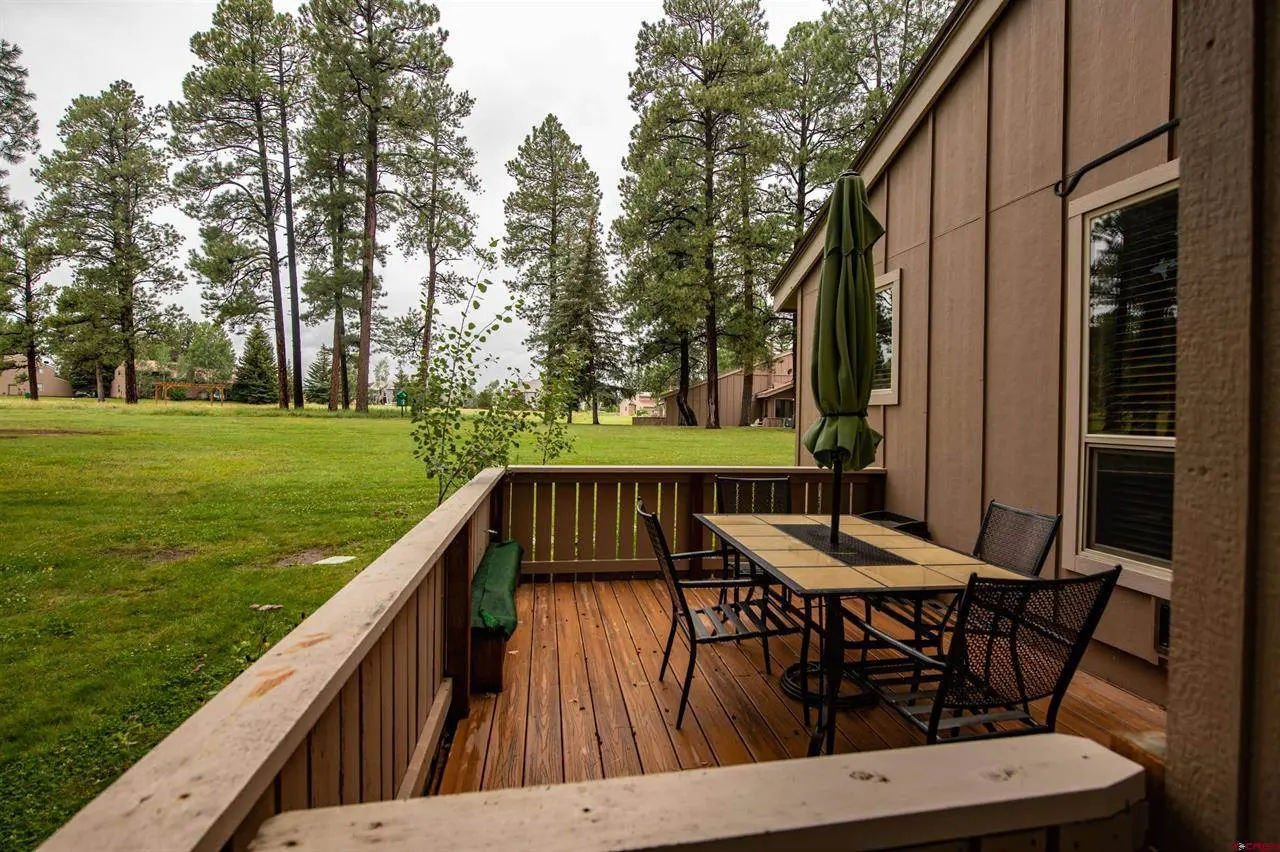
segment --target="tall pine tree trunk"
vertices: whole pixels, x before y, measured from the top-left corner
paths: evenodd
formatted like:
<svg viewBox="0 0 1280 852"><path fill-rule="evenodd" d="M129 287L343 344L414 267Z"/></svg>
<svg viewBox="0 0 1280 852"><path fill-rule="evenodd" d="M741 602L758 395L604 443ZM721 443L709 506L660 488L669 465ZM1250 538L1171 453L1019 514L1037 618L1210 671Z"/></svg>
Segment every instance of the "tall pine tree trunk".
<svg viewBox="0 0 1280 852"><path fill-rule="evenodd" d="M342 350L344 345L341 300L335 298L331 363L331 370L328 407L330 411L337 411L342 393Z"/></svg>
<svg viewBox="0 0 1280 852"><path fill-rule="evenodd" d="M718 382L718 328L716 296L715 241L715 187L714 152L710 124L706 123L704 134L704 160L703 215L706 243L704 262L704 285L707 297L705 323L706 359L707 429L720 429Z"/></svg>
<svg viewBox="0 0 1280 852"><path fill-rule="evenodd" d="M372 316L377 223L378 157L378 118L376 113L370 112L366 119L366 146L364 196L364 220L359 348L357 370L356 407L357 412L368 412L369 372L371 348Z"/></svg>
<svg viewBox="0 0 1280 852"><path fill-rule="evenodd" d="M745 331L749 336L743 349L747 353L741 365L743 376L742 394L738 426L750 426L754 392L755 352L754 319L755 311L754 274L750 227L751 222L750 187L746 156L742 158L742 186L740 212L742 230L744 234L742 307L746 325Z"/></svg>
<svg viewBox="0 0 1280 852"><path fill-rule="evenodd" d="M428 270L426 298L424 304L424 320L422 337L421 366L424 376L430 367L430 362L437 281L437 259L436 248L434 242L428 245Z"/></svg>
<svg viewBox="0 0 1280 852"><path fill-rule="evenodd" d="M255 114L261 189L263 196L263 211L266 227L268 256L271 275L278 387L278 405L282 408L289 408L289 396L288 367L279 254L276 230L276 212L269 174L269 163L266 141L265 118L261 103L255 105Z"/></svg>
<svg viewBox="0 0 1280 852"><path fill-rule="evenodd" d="M95 360L95 376L96 396L97 402L102 403L105 401L105 390L101 358Z"/></svg>
<svg viewBox="0 0 1280 852"><path fill-rule="evenodd" d="M682 333L680 337L678 380L676 398L678 417L678 425L685 426L698 426L696 415L688 402L691 375L690 352L690 343L687 333Z"/></svg>
<svg viewBox="0 0 1280 852"><path fill-rule="evenodd" d="M138 399L136 360L136 333L131 284L124 289L120 319L121 334L123 349L125 376L124 397L126 404L136 404Z"/></svg>
<svg viewBox="0 0 1280 852"><path fill-rule="evenodd" d="M35 331L34 287L29 262L24 265L23 316L26 332L26 345L25 349L30 400L39 401L39 366L37 358Z"/></svg>
<svg viewBox="0 0 1280 852"><path fill-rule="evenodd" d="M300 309L298 275L291 174L291 159L287 112L284 96L284 82L281 78L280 131L282 150L283 183L286 238L286 248L289 271L293 367L293 385L294 407L300 408L304 407L303 384L303 370L300 334Z"/></svg>

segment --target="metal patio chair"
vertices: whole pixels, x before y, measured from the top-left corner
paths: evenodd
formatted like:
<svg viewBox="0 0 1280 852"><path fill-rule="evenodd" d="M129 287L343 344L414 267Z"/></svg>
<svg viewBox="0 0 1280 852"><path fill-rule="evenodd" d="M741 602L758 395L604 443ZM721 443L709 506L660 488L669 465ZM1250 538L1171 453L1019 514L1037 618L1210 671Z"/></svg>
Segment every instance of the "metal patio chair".
<svg viewBox="0 0 1280 852"><path fill-rule="evenodd" d="M716 476L714 481L716 512L720 514L791 514L791 482L789 477L730 477ZM725 577L748 578L763 582L767 577L759 567L753 564L730 546L721 541L721 555ZM727 596L727 589L723 589L719 598L723 604ZM738 601L739 591L735 588L734 599ZM749 589L747 597L751 599L753 589Z"/></svg>
<svg viewBox="0 0 1280 852"><path fill-rule="evenodd" d="M662 680L669 662L677 630L682 630L688 640L689 655L675 727L680 728L687 705L697 648L701 644L759 638L762 642L766 674L772 671L768 641L770 637L799 632L800 626L789 613L770 607L768 595L756 602L719 602L709 606L691 607L685 591L701 589L743 588L757 584L753 578L730 578L699 580L683 578L676 573L675 560L721 555L719 551L671 553L664 530L655 514L647 512L642 501L637 500L637 514L642 518L671 601L671 623L658 678Z"/></svg>
<svg viewBox="0 0 1280 852"><path fill-rule="evenodd" d="M1062 515L1050 515L992 500L987 508L971 555L983 561L1031 577L1039 576L1055 541ZM923 594L910 597L898 596L864 600L864 620L870 621L870 610L874 609L915 630L918 644L941 648L941 643L949 627L958 599L954 596L947 602Z"/></svg>
<svg viewBox="0 0 1280 852"><path fill-rule="evenodd" d="M1118 567L1100 574L1057 580L983 579L972 575L963 594L946 655L930 656L873 627L865 627L868 633L898 654L892 658L866 661L856 668L859 676L893 708L926 734L927 742L990 738L1053 731L1060 706L1122 570ZM1049 698L1043 721L1033 715L1031 703Z"/></svg>

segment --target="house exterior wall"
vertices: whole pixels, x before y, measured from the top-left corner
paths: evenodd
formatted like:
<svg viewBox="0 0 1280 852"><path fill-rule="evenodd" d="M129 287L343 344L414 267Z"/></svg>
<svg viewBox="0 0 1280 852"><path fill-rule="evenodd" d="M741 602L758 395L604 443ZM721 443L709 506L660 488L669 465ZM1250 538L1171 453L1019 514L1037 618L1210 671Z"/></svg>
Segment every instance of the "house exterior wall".
<svg viewBox="0 0 1280 852"><path fill-rule="evenodd" d="M718 381L720 413L721 426L737 426L739 422L744 383L741 368L720 374ZM793 353L787 352L776 357L771 363L756 370L753 375L753 394L757 394L771 386L781 384L792 379ZM707 384L705 380L691 385L689 393L689 403L696 415L699 426L705 426L708 417ZM662 396L667 425L679 425L679 412L675 402L675 391L669 391ZM752 421L761 415L761 401L753 400L750 416Z"/></svg>
<svg viewBox="0 0 1280 852"><path fill-rule="evenodd" d="M893 151L863 158L872 208L887 230L874 252L876 274L901 270L898 404L870 407L869 422L885 437L877 459L887 470L886 507L927 521L938 541L961 549L972 548L987 501L997 499L1046 511L1063 512L1064 407L1067 393L1064 308L1068 273L1066 255L1069 201L1176 159L1178 139L1168 133L1090 172L1066 201L1055 196L1053 184L1066 173L1169 120L1174 115L1176 11L1172 0L1117 4L1102 0L1013 0L1007 3L974 3L971 18L986 8L991 22ZM1124 588L1117 590L1086 666L1158 701L1165 699L1165 677L1154 647L1158 596ZM813 314L819 277L818 252L808 244L789 275L800 281L794 306L798 322L797 463L814 463L798 439L817 417L808 383ZM1057 547L1050 563L1065 572Z"/></svg>
<svg viewBox="0 0 1280 852"><path fill-rule="evenodd" d="M41 397L73 397L73 391L68 381L56 375L54 367L41 363L38 367L38 386ZM0 371L0 394L20 396L30 390L28 381L17 382L17 376L26 372L25 360L20 366L12 367Z"/></svg>

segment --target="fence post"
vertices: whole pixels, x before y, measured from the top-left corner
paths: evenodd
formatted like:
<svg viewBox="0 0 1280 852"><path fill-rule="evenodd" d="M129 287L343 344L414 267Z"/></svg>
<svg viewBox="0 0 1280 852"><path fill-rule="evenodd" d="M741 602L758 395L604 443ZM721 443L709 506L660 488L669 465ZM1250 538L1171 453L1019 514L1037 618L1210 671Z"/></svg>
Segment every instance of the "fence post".
<svg viewBox="0 0 1280 852"><path fill-rule="evenodd" d="M694 472L690 479L690 516L687 520L690 537L690 551L703 551L703 525L694 520L693 515L704 513L704 478L702 473ZM690 573L693 578L700 578L704 576L702 557L698 557L690 560Z"/></svg>
<svg viewBox="0 0 1280 852"><path fill-rule="evenodd" d="M458 533L445 552L442 562L445 584L445 648L445 676L452 678L453 685L449 718L455 720L466 717L469 712L470 678L470 617L472 556L471 552L472 524L477 522L474 515Z"/></svg>

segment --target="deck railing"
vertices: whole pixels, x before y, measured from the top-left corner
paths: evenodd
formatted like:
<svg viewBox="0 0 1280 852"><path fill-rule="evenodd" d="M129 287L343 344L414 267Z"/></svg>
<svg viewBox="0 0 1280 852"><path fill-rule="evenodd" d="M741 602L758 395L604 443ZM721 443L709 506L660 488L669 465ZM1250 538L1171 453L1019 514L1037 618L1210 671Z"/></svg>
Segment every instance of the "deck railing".
<svg viewBox="0 0 1280 852"><path fill-rule="evenodd" d="M714 482L715 476L789 476L793 511L819 514L830 513L831 473L814 467L687 466L518 466L510 468L503 487L500 531L525 547L524 570L530 573L575 573L646 572L655 570L652 548L636 524L635 503L638 497L659 516L675 549L699 550L712 545L693 518L694 513L709 512L715 509ZM884 471L876 469L846 474L841 491L842 511L858 513L883 508Z"/></svg>
<svg viewBox="0 0 1280 852"><path fill-rule="evenodd" d="M41 848L48 850L245 850L264 819L283 811L389 800L420 795L448 716L465 715L468 695L470 581L493 525L491 497L504 472L493 468L477 476L409 532L73 818Z"/></svg>
<svg viewBox="0 0 1280 852"><path fill-rule="evenodd" d="M164 849L180 852L247 849L266 820L283 812L328 808L303 822L275 821L276 829L255 841L256 849L428 848L436 843L479 849L493 820L527 827L545 848L665 849L685 828L652 822L628 844L596 843L587 836L605 826L604 839L634 831L626 813L649 814L717 788L725 802L761 801L759 790L835 790L825 778L853 778L859 795L828 797L831 811L761 809L756 829L737 835L733 826L707 823L698 828L702 848L719 848L733 837L755 837L759 848L787 848L784 839L857 838L856 848L884 848L968 837L950 848L972 848L972 838L1035 827L1016 848L1042 848L1049 832L1062 841L1095 838L1106 842L1071 848L1128 849L1140 830L1141 769L1115 755L1089 752L1091 772L1073 771L1090 745L1066 737L1054 759L1037 750L1036 784L1001 784L1027 770L1017 746L976 744L940 769L924 757L901 763L885 752L712 771L605 782L551 790L525 790L397 811L338 808L420 796L447 722L467 714L470 676L470 586L491 529L515 538L526 548L526 573L654 571L648 543L635 532L633 504L638 496L656 509L682 549L706 547L692 514L713 509L715 475L791 475L794 511L829 512L829 473L808 468L714 467L520 467L486 470L448 499L73 818L41 848L52 851ZM883 471L851 474L841 494L842 510L855 513L883 506ZM923 781L962 790L967 798L915 807L905 796ZM607 804L624 799L624 814L608 813ZM727 805L716 814L726 819L741 810ZM976 777L992 781L989 791L972 786ZM916 830L945 823L948 833ZM381 831L403 820L405 832ZM919 819L946 811L949 820Z"/></svg>

